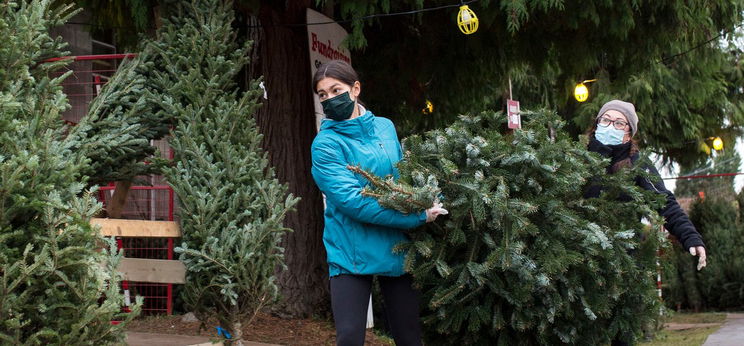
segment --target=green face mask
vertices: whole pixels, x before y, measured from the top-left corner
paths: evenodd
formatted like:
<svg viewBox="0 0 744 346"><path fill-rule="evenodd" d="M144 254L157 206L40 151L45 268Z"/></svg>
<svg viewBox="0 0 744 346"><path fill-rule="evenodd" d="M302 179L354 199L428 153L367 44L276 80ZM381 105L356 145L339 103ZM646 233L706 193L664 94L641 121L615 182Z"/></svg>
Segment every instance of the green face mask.
<svg viewBox="0 0 744 346"><path fill-rule="evenodd" d="M355 101L351 100L349 96L349 91L339 95L321 102L325 116L328 118L337 121L341 121L346 120L350 118L353 112L355 104Z"/></svg>

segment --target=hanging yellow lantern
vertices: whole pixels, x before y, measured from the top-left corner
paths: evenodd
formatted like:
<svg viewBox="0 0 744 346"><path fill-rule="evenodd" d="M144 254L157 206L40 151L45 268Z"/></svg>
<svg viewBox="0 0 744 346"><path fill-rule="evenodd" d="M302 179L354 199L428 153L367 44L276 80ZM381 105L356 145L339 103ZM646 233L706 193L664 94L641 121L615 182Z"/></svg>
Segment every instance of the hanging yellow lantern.
<svg viewBox="0 0 744 346"><path fill-rule="evenodd" d="M430 100L426 100L425 105L425 106L422 110L422 114L429 114L433 113L434 107L433 103Z"/></svg>
<svg viewBox="0 0 744 346"><path fill-rule="evenodd" d="M575 87L574 91L574 95L575 99L579 102L584 102L588 99L589 95L589 91L586 85L588 83L596 82L598 80L596 79L592 79L588 80L584 80L583 82L578 83Z"/></svg>
<svg viewBox="0 0 744 346"><path fill-rule="evenodd" d="M584 83L580 83L576 85L574 92L575 99L579 102L584 102L588 99L589 93L588 89Z"/></svg>
<svg viewBox="0 0 744 346"><path fill-rule="evenodd" d="M713 149L719 151L723 149L723 142L721 138L719 137L715 137L712 144L713 144Z"/></svg>
<svg viewBox="0 0 744 346"><path fill-rule="evenodd" d="M478 19L474 12L466 5L462 5L459 9L457 20L460 31L467 35L471 34L477 31L478 27Z"/></svg>

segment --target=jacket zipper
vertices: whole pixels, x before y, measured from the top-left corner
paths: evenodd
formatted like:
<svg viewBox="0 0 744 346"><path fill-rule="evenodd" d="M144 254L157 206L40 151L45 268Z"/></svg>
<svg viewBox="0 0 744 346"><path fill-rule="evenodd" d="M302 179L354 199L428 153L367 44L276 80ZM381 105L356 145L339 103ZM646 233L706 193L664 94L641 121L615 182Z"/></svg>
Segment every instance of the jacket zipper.
<svg viewBox="0 0 744 346"><path fill-rule="evenodd" d="M390 169L391 175L395 170L395 168L391 158L390 157L385 150L382 142L378 142L379 145L382 151L383 156L387 159L390 165Z"/></svg>
<svg viewBox="0 0 744 346"><path fill-rule="evenodd" d="M660 191L656 188L655 184L652 183L649 178L645 177L644 178L652 187L657 193L661 194L662 192ZM649 170L647 169L646 171L648 172Z"/></svg>

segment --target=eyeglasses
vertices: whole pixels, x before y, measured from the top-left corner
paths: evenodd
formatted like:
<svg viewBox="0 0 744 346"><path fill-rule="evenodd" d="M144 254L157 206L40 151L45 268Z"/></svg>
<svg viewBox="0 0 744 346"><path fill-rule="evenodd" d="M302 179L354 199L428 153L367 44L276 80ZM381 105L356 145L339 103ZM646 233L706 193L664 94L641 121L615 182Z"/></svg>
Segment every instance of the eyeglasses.
<svg viewBox="0 0 744 346"><path fill-rule="evenodd" d="M599 120L597 124L603 127L608 127L612 123L614 127L619 130L625 130L629 123L624 120L620 119L612 120L611 118L602 116Z"/></svg>

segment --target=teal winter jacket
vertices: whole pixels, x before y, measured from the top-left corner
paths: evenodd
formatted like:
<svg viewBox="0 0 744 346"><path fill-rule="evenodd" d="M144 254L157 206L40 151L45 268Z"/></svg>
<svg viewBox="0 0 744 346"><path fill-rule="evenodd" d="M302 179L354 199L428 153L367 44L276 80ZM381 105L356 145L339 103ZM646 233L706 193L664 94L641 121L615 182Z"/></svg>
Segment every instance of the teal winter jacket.
<svg viewBox="0 0 744 346"><path fill-rule="evenodd" d="M326 195L325 224L323 239L326 250L330 276L343 274L398 276L403 275L403 254L393 253L393 246L409 240L403 231L426 223L426 213L406 214L380 206L376 199L362 195L361 190L370 183L362 176L347 169L347 165L356 165L380 177L391 175L399 177L395 165L402 157L402 152L393 123L388 119L374 116L369 110L359 117L345 121L323 120L320 130L312 145L312 175L319 188Z"/></svg>

